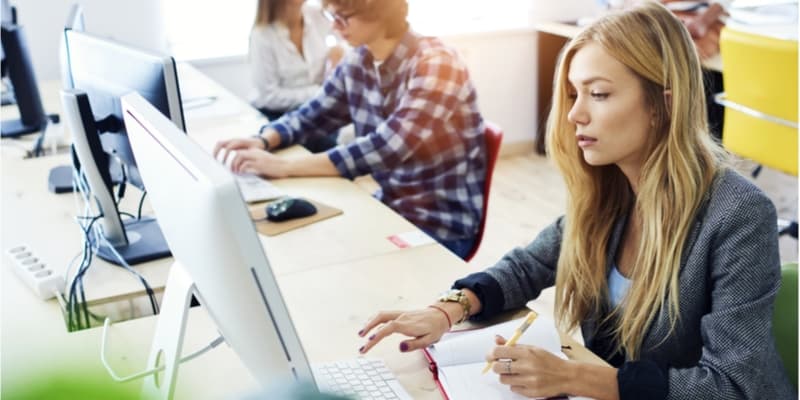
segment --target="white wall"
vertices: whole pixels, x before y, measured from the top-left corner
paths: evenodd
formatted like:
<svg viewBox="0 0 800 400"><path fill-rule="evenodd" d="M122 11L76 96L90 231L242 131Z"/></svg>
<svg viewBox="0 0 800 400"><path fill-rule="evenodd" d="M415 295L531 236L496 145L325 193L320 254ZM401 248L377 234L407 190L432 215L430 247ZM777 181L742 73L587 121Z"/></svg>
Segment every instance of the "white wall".
<svg viewBox="0 0 800 400"><path fill-rule="evenodd" d="M108 37L142 48L162 52L166 51L166 44L160 7L160 0L79 0L84 9L87 31ZM60 75L58 59L59 42L68 11L74 0L10 0L17 9L18 21L24 28L36 75L38 80L58 79Z"/></svg>
<svg viewBox="0 0 800 400"><path fill-rule="evenodd" d="M508 144L533 141L537 131L537 91L536 33L531 30L516 30L454 36L446 36L442 38L447 44L455 47L468 66L470 76L477 90L479 107L484 118L498 124L504 131L503 144L506 148Z"/></svg>

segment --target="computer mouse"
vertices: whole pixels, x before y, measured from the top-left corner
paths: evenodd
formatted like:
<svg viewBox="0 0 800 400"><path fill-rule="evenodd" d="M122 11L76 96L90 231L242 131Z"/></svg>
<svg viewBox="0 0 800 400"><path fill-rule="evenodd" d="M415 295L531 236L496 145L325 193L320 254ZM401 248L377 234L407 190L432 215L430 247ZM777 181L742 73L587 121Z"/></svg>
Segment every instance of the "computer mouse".
<svg viewBox="0 0 800 400"><path fill-rule="evenodd" d="M267 219L274 222L279 222L297 218L307 217L316 213L317 211L316 207L310 202L302 198L290 197L284 197L267 205L266 210Z"/></svg>

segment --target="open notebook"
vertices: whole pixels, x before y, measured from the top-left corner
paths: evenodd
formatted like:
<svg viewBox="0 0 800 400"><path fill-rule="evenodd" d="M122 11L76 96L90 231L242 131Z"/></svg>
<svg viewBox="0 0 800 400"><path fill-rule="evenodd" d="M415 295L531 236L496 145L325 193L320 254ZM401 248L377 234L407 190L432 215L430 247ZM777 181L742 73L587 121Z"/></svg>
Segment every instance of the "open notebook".
<svg viewBox="0 0 800 400"><path fill-rule="evenodd" d="M518 319L480 329L450 333L446 335L437 343L427 348L424 353L430 364L430 368L445 398L451 400L474 399L528 399L525 397L511 392L508 386L499 383L498 376L494 372L480 373L486 364L485 357L494 345L494 336L498 334L508 339L513 335L515 329L520 326L524 318ZM560 338L552 319L541 314L518 340L517 345L535 345L561 357L567 358L561 351ZM570 399L583 399L579 397L570 397Z"/></svg>

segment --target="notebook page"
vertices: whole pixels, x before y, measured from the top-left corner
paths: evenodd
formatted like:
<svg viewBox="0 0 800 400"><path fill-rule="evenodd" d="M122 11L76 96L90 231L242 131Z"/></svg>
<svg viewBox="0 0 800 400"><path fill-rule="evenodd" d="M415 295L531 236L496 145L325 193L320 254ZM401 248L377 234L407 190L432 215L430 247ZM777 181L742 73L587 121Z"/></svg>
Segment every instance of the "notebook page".
<svg viewBox="0 0 800 400"><path fill-rule="evenodd" d="M443 388L450 400L494 399L501 400L528 400L527 397L512 392L508 386L500 383L497 374L493 372L482 374L482 370L485 365L484 363L474 363L450 366L443 369L439 369L439 378ZM593 400L585 397L569 396L569 400ZM559 353L561 358L567 358L563 353Z"/></svg>
<svg viewBox="0 0 800 400"><path fill-rule="evenodd" d="M500 383L498 379L498 375L492 372L482 374L481 372L486 363L473 363L450 366L443 369L439 368L439 378L442 385L450 400L473 399L490 399L529 400L526 397L512 392L509 387Z"/></svg>
<svg viewBox="0 0 800 400"><path fill-rule="evenodd" d="M427 348L429 353L440 369L449 366L454 365L485 362L485 356L495 345L494 336L498 334L508 339L512 336L515 330L521 325L525 318L518 319L476 330L452 335L447 335L439 342ZM549 351L554 354L561 354L560 338L552 318L540 314L537 318L523 334L518 341L517 344L534 345Z"/></svg>

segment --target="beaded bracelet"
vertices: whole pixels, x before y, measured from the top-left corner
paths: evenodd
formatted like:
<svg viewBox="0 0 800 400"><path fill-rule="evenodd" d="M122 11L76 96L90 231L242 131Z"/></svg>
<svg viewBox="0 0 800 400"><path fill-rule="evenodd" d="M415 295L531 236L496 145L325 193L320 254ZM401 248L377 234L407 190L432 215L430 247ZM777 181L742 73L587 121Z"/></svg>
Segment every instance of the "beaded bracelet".
<svg viewBox="0 0 800 400"><path fill-rule="evenodd" d="M449 330L452 326L451 318L450 317L446 311L440 307L434 305L430 305L427 307L432 308L438 310L444 314L447 320L448 324L448 328Z"/></svg>

